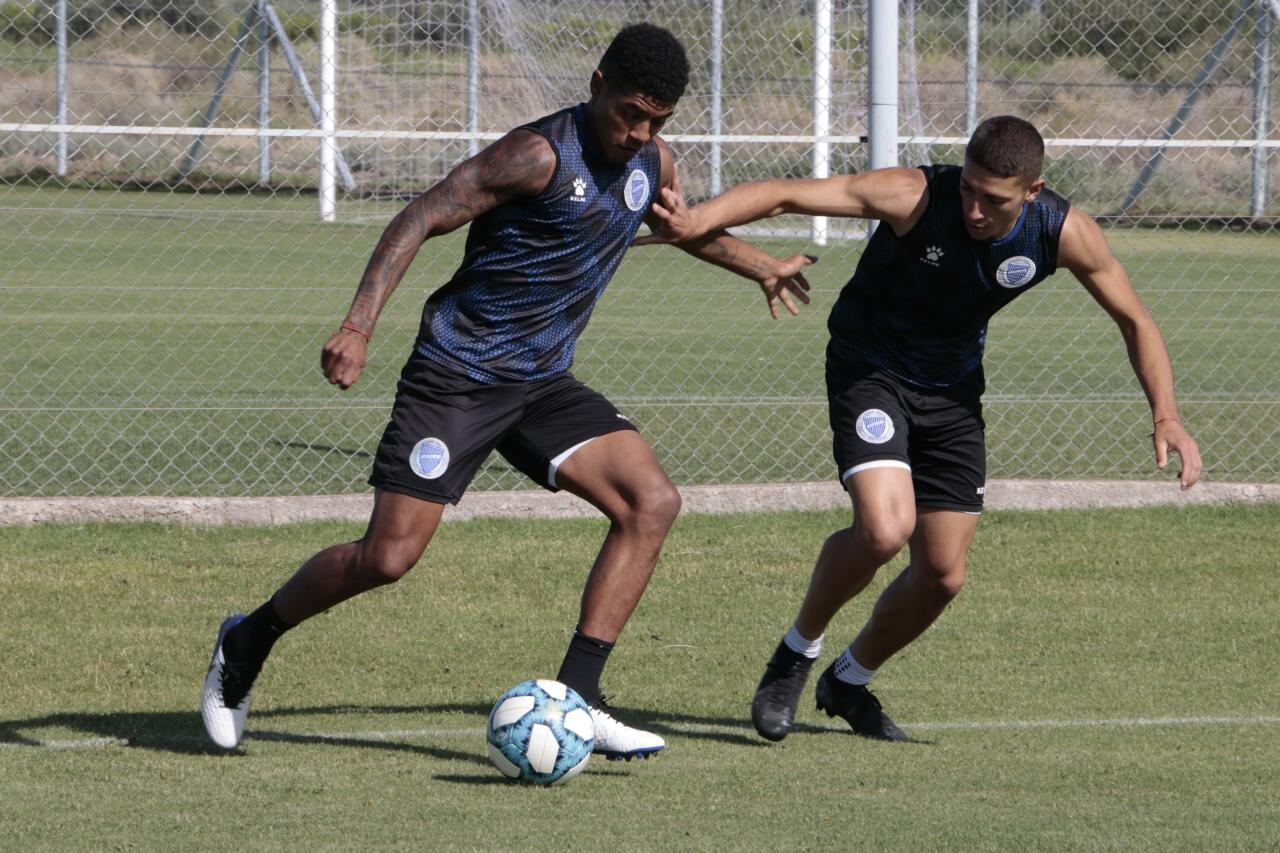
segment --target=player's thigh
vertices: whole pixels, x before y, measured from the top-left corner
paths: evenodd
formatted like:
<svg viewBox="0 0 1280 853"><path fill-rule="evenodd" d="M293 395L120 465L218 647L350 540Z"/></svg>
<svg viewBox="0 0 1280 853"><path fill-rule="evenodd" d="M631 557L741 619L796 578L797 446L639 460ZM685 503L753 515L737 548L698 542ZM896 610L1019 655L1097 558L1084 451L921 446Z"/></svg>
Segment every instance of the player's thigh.
<svg viewBox="0 0 1280 853"><path fill-rule="evenodd" d="M566 479L582 485L600 482L648 481L656 470L665 479L655 457L634 426L607 398L567 373L538 383L531 391L522 419L504 438L497 449L511 464L548 490L556 491L565 486ZM610 439L601 447L594 447L606 438ZM628 464L634 466L633 473L626 470Z"/></svg>
<svg viewBox="0 0 1280 853"><path fill-rule="evenodd" d="M977 513L923 508L919 511L915 529L909 542L912 567L928 574L940 577L951 577L960 583L963 579L967 555L976 533L980 517Z"/></svg>
<svg viewBox="0 0 1280 853"><path fill-rule="evenodd" d="M906 543L916 525L917 511L911 471L896 467L871 467L852 474L844 481L852 502L855 526L861 527L865 533L890 550L895 550Z"/></svg>
<svg viewBox="0 0 1280 853"><path fill-rule="evenodd" d="M375 493L374 508L362 543L363 557L376 567L387 567L390 574L400 574L418 561L438 527L444 507L444 503L379 489Z"/></svg>
<svg viewBox="0 0 1280 853"><path fill-rule="evenodd" d="M523 384L486 385L447 370L415 353L403 369L391 415L377 450L369 483L375 488L437 503L457 503L483 462L522 415L524 400Z"/></svg>
<svg viewBox="0 0 1280 853"><path fill-rule="evenodd" d="M630 519L637 522L665 527L673 521L680 508L681 498L650 447L638 432L628 430L613 432L595 439L583 446L564 462L559 471L558 480L562 488L588 501L614 520Z"/></svg>

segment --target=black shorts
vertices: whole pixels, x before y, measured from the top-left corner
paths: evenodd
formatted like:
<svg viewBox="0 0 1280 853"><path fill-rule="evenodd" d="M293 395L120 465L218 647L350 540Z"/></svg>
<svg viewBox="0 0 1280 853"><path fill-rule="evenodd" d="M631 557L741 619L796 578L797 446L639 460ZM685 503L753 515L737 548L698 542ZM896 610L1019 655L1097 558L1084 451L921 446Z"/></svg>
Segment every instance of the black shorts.
<svg viewBox="0 0 1280 853"><path fill-rule="evenodd" d="M457 503L482 464L495 449L520 471L545 488L556 492L555 470L571 451L589 440L611 432L636 429L605 397L566 373L537 381L489 384L476 382L414 352L402 371L390 420L379 445L369 483L373 487L441 503Z"/></svg>
<svg viewBox="0 0 1280 853"><path fill-rule="evenodd" d="M984 384L981 368L957 386L934 390L919 389L870 365L842 360L828 350L826 372L830 421L833 432L833 451L840 481L844 485L851 474L874 467L901 467L911 472L917 506L980 513L985 489L985 444L981 400Z"/></svg>

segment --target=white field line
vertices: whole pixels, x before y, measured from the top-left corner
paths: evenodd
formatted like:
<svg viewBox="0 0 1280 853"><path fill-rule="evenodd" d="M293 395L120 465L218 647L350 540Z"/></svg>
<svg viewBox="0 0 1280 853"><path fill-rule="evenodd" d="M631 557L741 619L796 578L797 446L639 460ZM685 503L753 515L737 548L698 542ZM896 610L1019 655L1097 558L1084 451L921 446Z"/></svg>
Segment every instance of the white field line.
<svg viewBox="0 0 1280 853"><path fill-rule="evenodd" d="M902 728L913 731L1163 727L1242 726L1280 725L1280 716L1213 716L1130 718L962 721L903 723ZM481 727L375 730L327 733L264 731L245 733L246 740L287 741L380 742L482 737L485 730ZM0 742L0 748L97 749L117 746L201 742L206 738L196 735L152 738L143 736L132 741L119 738L47 739L31 738L21 742ZM708 733L733 733L751 730L747 725L684 723L662 724L661 731L691 734ZM848 730L843 726L801 724L803 728L842 732Z"/></svg>

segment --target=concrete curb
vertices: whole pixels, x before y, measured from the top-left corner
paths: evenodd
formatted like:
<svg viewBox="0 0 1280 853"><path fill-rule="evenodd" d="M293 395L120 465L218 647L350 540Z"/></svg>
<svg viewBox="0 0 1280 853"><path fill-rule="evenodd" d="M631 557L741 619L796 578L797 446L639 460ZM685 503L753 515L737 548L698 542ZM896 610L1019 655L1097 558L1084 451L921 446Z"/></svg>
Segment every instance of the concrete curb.
<svg viewBox="0 0 1280 853"><path fill-rule="evenodd" d="M130 522L175 522L197 525L275 525L318 520L367 521L372 505L372 494L326 496L217 498L147 497L102 497L0 498L0 526L51 523ZM1280 501L1280 484L1203 483L1184 493L1170 481L991 480L987 483L986 508L997 510L1028 510L1103 507L1179 506ZM848 507L848 498L834 481L783 484L681 487L685 513L740 513L764 511L840 509ZM597 517L597 510L569 494L526 491L468 493L458 505L446 509L445 521L492 517L550 518Z"/></svg>

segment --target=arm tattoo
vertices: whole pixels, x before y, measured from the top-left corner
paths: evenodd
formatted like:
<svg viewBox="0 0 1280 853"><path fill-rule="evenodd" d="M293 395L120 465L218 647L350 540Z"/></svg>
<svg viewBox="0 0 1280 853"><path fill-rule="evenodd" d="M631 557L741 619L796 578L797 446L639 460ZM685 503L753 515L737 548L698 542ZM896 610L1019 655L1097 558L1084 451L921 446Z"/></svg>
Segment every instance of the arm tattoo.
<svg viewBox="0 0 1280 853"><path fill-rule="evenodd" d="M742 276L757 281L762 280L769 271L769 263L773 258L750 244L744 242L725 231L721 230L690 242L677 245L692 255ZM742 252L743 247L747 247L750 251Z"/></svg>
<svg viewBox="0 0 1280 853"><path fill-rule="evenodd" d="M449 232L466 224L514 195L540 191L546 183L548 156L552 153L544 141L530 139L531 134L512 134L471 160L459 166L439 183L415 199L395 217L384 231L368 262L347 317L348 322L371 331L383 307L403 277L424 241L430 236Z"/></svg>

